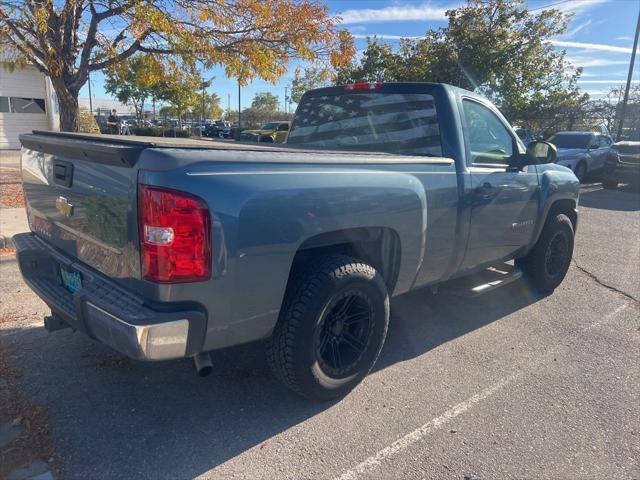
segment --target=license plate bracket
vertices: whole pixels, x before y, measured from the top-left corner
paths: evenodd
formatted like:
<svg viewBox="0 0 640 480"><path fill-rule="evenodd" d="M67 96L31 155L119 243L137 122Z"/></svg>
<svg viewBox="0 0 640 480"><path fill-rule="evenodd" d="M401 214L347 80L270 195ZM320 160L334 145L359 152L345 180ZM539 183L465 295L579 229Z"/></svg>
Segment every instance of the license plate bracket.
<svg viewBox="0 0 640 480"><path fill-rule="evenodd" d="M63 286L72 293L74 293L82 289L82 277L80 273L74 270L70 270L62 266L60 268L60 272Z"/></svg>

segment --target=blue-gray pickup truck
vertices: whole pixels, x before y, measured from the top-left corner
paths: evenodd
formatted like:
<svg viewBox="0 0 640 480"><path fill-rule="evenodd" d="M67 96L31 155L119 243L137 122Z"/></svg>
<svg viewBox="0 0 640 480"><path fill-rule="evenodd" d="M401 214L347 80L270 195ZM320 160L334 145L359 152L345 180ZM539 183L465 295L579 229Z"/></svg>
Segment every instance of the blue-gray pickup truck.
<svg viewBox="0 0 640 480"><path fill-rule="evenodd" d="M536 290L550 293L562 282L572 258L580 183L570 169L555 164L555 147L543 141L524 146L498 110L484 98L449 85L424 83L361 83L308 91L299 103L285 146L37 132L22 136L22 176L31 232L14 237L23 279L52 309L44 324L51 331L70 326L134 359L155 360L192 357L201 375L211 369L210 351L264 339L274 374L293 390L314 400L344 396L368 374L382 349L389 321L390 297L467 275L511 259Z"/></svg>

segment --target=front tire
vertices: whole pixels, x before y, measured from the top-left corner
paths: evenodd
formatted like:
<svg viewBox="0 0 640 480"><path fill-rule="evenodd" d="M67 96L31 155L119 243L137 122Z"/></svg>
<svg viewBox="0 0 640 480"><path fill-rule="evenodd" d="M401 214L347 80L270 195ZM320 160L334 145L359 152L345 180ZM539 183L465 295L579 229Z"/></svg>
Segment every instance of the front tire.
<svg viewBox="0 0 640 480"><path fill-rule="evenodd" d="M375 363L385 340L389 319L389 298L383 278L373 267L357 259L340 254L321 257L307 266L303 272L292 277L276 327L267 345L267 356L274 374L288 387L297 393L311 400L324 401L346 395L366 376Z"/></svg>
<svg viewBox="0 0 640 480"><path fill-rule="evenodd" d="M532 250L526 257L517 260L517 264L531 281L536 289L542 293L550 293L562 282L570 266L574 245L574 233L573 226L569 218L563 214L558 214L548 219L536 244Z"/></svg>

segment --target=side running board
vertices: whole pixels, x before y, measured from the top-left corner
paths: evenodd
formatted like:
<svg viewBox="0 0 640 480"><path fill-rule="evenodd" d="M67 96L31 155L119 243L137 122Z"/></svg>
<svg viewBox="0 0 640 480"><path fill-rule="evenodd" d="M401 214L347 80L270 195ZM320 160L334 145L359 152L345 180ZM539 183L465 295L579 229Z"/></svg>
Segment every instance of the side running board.
<svg viewBox="0 0 640 480"><path fill-rule="evenodd" d="M439 286L439 292L445 294L467 298L474 297L487 293L495 289L506 285L522 278L523 273L518 267L507 264L503 264L495 267L490 267L483 271L444 283Z"/></svg>

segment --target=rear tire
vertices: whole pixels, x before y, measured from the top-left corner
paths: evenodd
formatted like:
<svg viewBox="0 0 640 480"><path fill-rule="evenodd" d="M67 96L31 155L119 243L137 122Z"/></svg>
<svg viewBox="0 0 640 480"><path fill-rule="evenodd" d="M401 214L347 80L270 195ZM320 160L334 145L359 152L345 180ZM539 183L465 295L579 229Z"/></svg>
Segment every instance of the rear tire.
<svg viewBox="0 0 640 480"><path fill-rule="evenodd" d="M346 395L366 376L375 363L385 340L389 318L389 299L384 280L373 267L354 258L342 255L329 255L320 258L308 265L302 273L292 276L278 322L267 345L267 356L274 374L288 387L297 393L311 400L324 401Z"/></svg>
<svg viewBox="0 0 640 480"><path fill-rule="evenodd" d="M550 293L562 282L569 268L574 246L574 233L573 226L569 218L563 214L559 214L549 217L536 244L527 256L516 261L517 265L521 268L537 290L542 293Z"/></svg>

